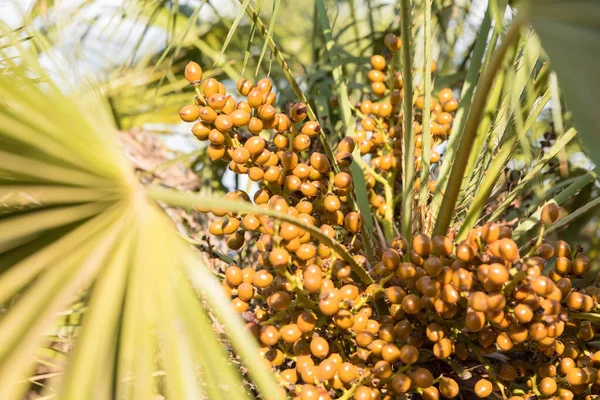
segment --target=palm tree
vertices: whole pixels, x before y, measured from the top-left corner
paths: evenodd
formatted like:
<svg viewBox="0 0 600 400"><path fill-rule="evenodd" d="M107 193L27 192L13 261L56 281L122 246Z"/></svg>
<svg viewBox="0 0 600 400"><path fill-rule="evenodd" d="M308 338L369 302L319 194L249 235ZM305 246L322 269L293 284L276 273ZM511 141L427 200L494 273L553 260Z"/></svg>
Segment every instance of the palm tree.
<svg viewBox="0 0 600 400"><path fill-rule="evenodd" d="M0 305L0 398L20 399L34 387L47 398L151 398L159 393L170 398L275 398L279 395L273 377L255 356L258 347L230 306L206 262L206 258L178 234L162 209L168 205L190 209L201 206L270 215L301 226L346 255L346 250L293 217L216 197L140 185L117 146L117 128L139 127L146 122L169 122L190 93L179 73L187 58L208 59L217 64L209 74L237 79L238 71L271 71L285 99L309 97L319 119L326 120L332 134L323 143L337 141L336 131L352 132L352 102L361 92L362 71L357 67L388 29L399 29L405 43L401 55L405 86L429 97L433 47L447 61L464 25L459 23L453 34L432 29L435 20L443 29L454 18L442 2L400 0L394 8L399 16L383 23L374 17L384 15L372 1L331 3L315 0L313 14L288 11L297 5L274 0L269 24L262 22L257 5L244 0L234 21L222 19L206 29L197 19L200 9L214 4L203 0L198 7L179 7L177 2L133 3L123 10L143 17L149 26L161 26L169 32L168 46L155 54L135 57L93 86L65 87L69 79L59 80L39 65L40 54L53 55L60 31L25 28L25 33L2 28L0 92ZM438 186L425 213L412 202L412 184L402 194L402 228L405 238L419 230L441 232L454 229L459 239L481 219L507 217L512 201L530 194L548 163L580 148L573 140L580 136L592 161L600 160L594 135L599 134L600 118L593 105L600 83L595 78L595 66L600 65L600 4L593 0L533 0L520 2L505 31L502 22L507 1L490 1L478 34L455 75L452 61L438 62L449 84L461 82L462 92L456 121L438 173ZM519 218L517 238L529 239L528 233L539 221L539 208L550 201L562 204L596 180L595 172L577 171L567 181L556 172L545 185L562 185L563 190L539 194ZM539 117L550 102L556 141L541 154L532 147L536 125L549 123ZM362 176L367 164L353 163L358 207L367 217L372 215ZM555 232L595 209L600 197L587 202L548 229ZM528 171L512 188L504 179L505 166L516 160L527 166ZM393 214L369 221L382 227L387 240L400 220ZM38 1L31 14L40 21L50 17L53 4ZM346 12L349 22L332 30L333 11ZM406 157L404 183L415 180L413 157ZM292 48L298 30L309 38L294 52L282 49ZM412 90L406 90L404 116L412 116ZM178 158L178 162L201 156L200 150ZM413 143L412 127L404 129L406 143ZM471 3L465 1L458 14L467 13ZM275 21L292 21L279 30ZM328 103L333 94L340 106ZM138 37L134 54L143 42ZM491 200L499 203L488 212ZM241 24L246 14L250 24Z"/></svg>

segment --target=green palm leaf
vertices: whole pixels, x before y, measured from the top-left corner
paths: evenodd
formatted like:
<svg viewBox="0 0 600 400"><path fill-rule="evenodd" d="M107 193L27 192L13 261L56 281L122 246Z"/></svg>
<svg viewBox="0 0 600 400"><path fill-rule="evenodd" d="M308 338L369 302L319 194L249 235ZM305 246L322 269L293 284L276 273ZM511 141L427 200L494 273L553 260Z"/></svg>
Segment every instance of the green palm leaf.
<svg viewBox="0 0 600 400"><path fill-rule="evenodd" d="M18 58L1 57L10 68L0 79L0 195L0 304L9 306L0 319L0 399L20 399L29 389L27 378L36 372L39 348L52 344L54 336L49 336L60 319L60 313L82 298L87 304L81 331L76 337L64 377L51 385L60 399L108 398L153 398L156 394L177 399L244 399L252 397L242 385L242 378L213 328L202 299L223 326L233 350L248 368L258 391L265 398L277 398L275 382L255 355L257 348L251 336L245 333L241 319L234 313L211 272L193 248L179 237L162 210L148 198L121 154L109 108L94 92L61 90L50 82L35 60L35 56L20 47L15 38L11 36L12 50L18 52ZM32 75L43 77L44 85L28 79Z"/></svg>
<svg viewBox="0 0 600 400"><path fill-rule="evenodd" d="M540 37L544 49L551 59L552 67L556 72L566 101L573 114L575 124L586 145L588 153L596 164L600 164L600 142L598 138L600 131L600 116L596 111L594 106L600 87L600 82L597 78L597 71L600 64L600 2L593 0L530 0L525 9L531 23Z"/></svg>

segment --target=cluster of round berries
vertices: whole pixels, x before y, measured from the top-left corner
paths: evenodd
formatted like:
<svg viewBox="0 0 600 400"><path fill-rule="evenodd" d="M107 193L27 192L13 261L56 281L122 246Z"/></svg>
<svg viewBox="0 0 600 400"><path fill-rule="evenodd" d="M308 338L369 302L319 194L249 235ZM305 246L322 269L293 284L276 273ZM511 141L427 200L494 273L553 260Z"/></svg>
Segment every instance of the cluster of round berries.
<svg viewBox="0 0 600 400"><path fill-rule="evenodd" d="M259 183L260 187L252 199L258 206L294 216L306 226L318 227L322 234L343 245L352 256L353 263L298 225L261 215L229 213L225 210L211 210L222 219L211 222L210 233L219 236L227 235L227 245L235 251L248 242L256 256L226 268L222 287L231 298L234 308L247 320L247 328L261 344L260 355L291 398L303 400L337 398L366 400L404 398L510 398L514 400L553 397L567 400L577 394L600 394L600 352L594 352L595 327L586 314L597 309L600 291L597 285L579 289L571 281L588 273L590 260L561 240L552 245L543 242L527 255L521 254L509 228L490 223L471 231L467 240L457 244L447 237L418 235L410 242L400 237L377 251L372 260L363 255L361 231L364 217L352 208L352 178L345 169L351 164L355 141L345 137L336 148L335 161L319 151L319 143L311 140L321 133L318 121L306 121L307 107L300 103L292 104L287 114L276 112L271 82L264 78L255 85L241 78L237 89L248 100L236 102L214 78L203 81L200 66L191 62L186 69L186 77L197 89L196 103L182 108L181 118L194 124L192 131L201 140L209 140L211 158L229 161L230 169ZM542 220L552 224L558 217L558 207L549 204L542 212ZM229 199L251 202L249 194L240 190L226 194ZM354 273L354 264L368 271L367 280ZM454 100L448 95L441 108Z"/></svg>
<svg viewBox="0 0 600 400"><path fill-rule="evenodd" d="M254 204L289 213L308 224L316 226L330 226L325 232L332 237L336 234L333 227L344 226L349 233L354 234L361 230L362 216L351 210L348 204L348 196L352 188L352 176L344 170L353 162L354 140L348 136L337 145L335 164L342 169L335 173L328 157L319 151L312 139L322 131L317 121L306 121L307 107L302 103L294 103L289 110L289 115L277 112L273 105L276 99L271 82L268 78L261 79L256 85L245 79L240 79L237 86L241 95L246 96L247 101L235 102L232 96L227 96L223 85L212 78L201 82L202 72L197 63L189 63L186 68L186 76L189 82L195 85L198 93L195 104L185 106L179 113L183 121L195 123L191 130L198 139L210 141L208 152L212 160L222 159L229 162L229 169L238 174L247 174L250 180L259 183L260 188L253 196ZM252 232L262 228L269 235L275 235L276 223L268 218L246 215L242 218L229 215L224 211L212 210L215 215L226 218L212 222L209 231L215 235L228 235L227 242L231 249L238 250L244 243L243 230ZM327 258L332 252L324 246L318 248L310 242L310 235L290 223L283 223L278 229L278 236L284 240L276 245L307 260L318 254ZM226 194L227 199L250 201L248 194L242 190ZM269 240L265 239L265 246L270 246ZM287 262L287 257L282 257L283 262Z"/></svg>
<svg viewBox="0 0 600 400"><path fill-rule="evenodd" d="M186 78L196 87L197 93L194 104L184 106L179 113L182 120L186 122L195 122L191 132L201 141L210 141L209 154L212 160L222 159L229 162L230 169L239 174L247 174L252 181L281 185L286 181L286 172L289 176L299 164L296 153L305 152L311 148L312 139L321 132L321 125L316 121L303 122L307 116L307 106L301 103L296 103L291 106L288 114L278 112L274 106L277 99L272 82L269 78L263 78L255 84L243 78L238 81L237 88L245 100L236 102L233 96L227 95L224 85L213 78L202 81L202 70L198 64L191 62L186 66ZM317 154L313 159L317 164L321 159L324 165L300 165L297 172L301 179L320 180L317 174L323 174L329 171L329 160ZM339 151L337 161L341 164L349 164L352 160L350 153L355 145L350 139ZM298 181L293 178L290 187L299 190L294 183ZM279 155L285 155L284 160L279 160ZM274 132L273 138L266 133ZM306 189L310 194L314 191Z"/></svg>
<svg viewBox="0 0 600 400"><path fill-rule="evenodd" d="M373 168L377 171L387 172L392 171L397 172L401 169L402 147L402 113L400 105L403 98L403 77L401 72L396 71L392 66L388 67L388 60L382 55L373 55L370 61L372 69L368 73L368 78L371 83L372 99L365 99L356 106L356 113L361 125L355 136L361 155L372 155L370 162ZM430 127L431 137L430 164L438 163L442 157L435 149L447 139L451 131L454 114L458 107L458 102L454 97L453 91L449 88L443 88L438 92L437 97L432 96L430 105L431 115ZM416 110L414 126L415 134L415 165L417 170L421 169L423 144L422 128L422 111L424 107L424 95L415 98L415 106ZM401 47L399 38L392 34L387 34L385 42L388 50L394 55ZM434 191L436 182L432 179L428 184L430 191ZM376 181L371 177L367 176L367 182L374 186ZM435 63L433 63L431 72L435 71ZM400 180L400 173L395 176Z"/></svg>
<svg viewBox="0 0 600 400"><path fill-rule="evenodd" d="M332 266L316 257L305 264L286 254L287 264L274 267L269 265L274 253L279 261L280 250L272 249L263 268L229 266L222 285L239 309L239 302L252 303L248 327L264 347L260 351L269 366L275 368L283 386L300 399L328 399L351 391L354 399L390 399L407 393L420 393L424 399L455 398L460 392L481 398L498 397L501 390L513 400L555 395L561 399L569 399L569 393L600 393L597 370L600 366L600 352L592 352L586 343L595 338L594 327L589 321L579 321L580 312L589 312L597 307L600 291L596 285L573 291L571 280L589 271L589 260L580 254L574 254L565 242L557 241L553 246L542 242L531 256L521 258L508 229L489 224L472 232L469 239L455 247L447 237L416 236L407 260L403 262L405 243L401 240L382 252L372 271L376 274L375 284L365 285L349 276L340 278L336 273L343 262L335 259ZM554 267L546 276L541 272L553 263Z"/></svg>

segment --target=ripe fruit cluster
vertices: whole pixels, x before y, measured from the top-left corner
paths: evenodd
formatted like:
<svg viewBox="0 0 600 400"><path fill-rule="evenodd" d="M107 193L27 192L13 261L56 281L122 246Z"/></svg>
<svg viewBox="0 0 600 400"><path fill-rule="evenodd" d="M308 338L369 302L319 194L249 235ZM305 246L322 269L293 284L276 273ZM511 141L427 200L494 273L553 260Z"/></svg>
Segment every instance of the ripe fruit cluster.
<svg viewBox="0 0 600 400"><path fill-rule="evenodd" d="M401 103L403 99L403 77L401 72L395 71L393 61L390 67L384 55L373 55L370 62L372 68L368 73L368 78L371 83L371 99L365 99L358 104L356 111L360 126L355 136L361 155L371 155L370 165L379 173L393 173L394 183L400 185L402 149L402 120ZM430 106L431 116L429 125L431 136L429 159L430 166L441 161L441 156L435 149L450 136L455 111L458 107L458 102L450 88L444 88L431 98ZM424 106L424 95L415 98L416 112L414 126L415 137L414 150L416 171L421 169L423 150L423 138L422 113ZM371 192L372 202L378 214L383 216L390 203L385 201L384 197ZM400 39L390 33L385 40L388 52L393 56L401 46ZM373 175L367 175L367 181L371 188L377 183ZM436 180L431 180L427 184L430 191L435 190ZM435 62L431 69L435 72ZM415 186L421 185L417 179Z"/></svg>
<svg viewBox="0 0 600 400"><path fill-rule="evenodd" d="M235 173L247 175L261 186L252 199L257 206L295 216L305 226L317 227L323 235L343 245L353 262L300 226L261 215L230 213L224 210L211 210L218 218L208 228L213 235L226 237L228 247L235 251L247 244L256 256L225 268L222 288L232 299L233 307L247 320L247 328L261 344L260 355L291 398L302 400L338 398L364 400L407 398L509 398L514 400L536 398L569 399L578 394L600 394L600 352L593 349L596 328L588 314L598 308L600 290L596 285L577 289L571 280L589 273L590 260L564 242L541 243L524 255L511 238L511 229L490 222L471 231L467 240L456 244L449 237L418 235L410 242L400 237L375 249L375 255L367 260L361 231L365 219L353 208L352 179L348 171L356 141L348 136L340 141L332 159L316 139L322 129L317 121L307 120L307 106L296 102L283 114L274 108L276 97L268 78L254 83L240 78L237 91L247 99L236 102L215 79L202 80L201 66L191 62L186 69L186 77L197 89L196 103L184 107L180 114L184 121L195 122L192 131L199 140L210 141L209 154L213 160L224 159ZM380 157L401 157L396 146L398 109L393 97L401 98L401 84L392 89L389 102L361 102L363 132L372 132L369 139L357 137L360 153L374 155L375 167L384 171L388 164ZM455 102L450 91L441 91L433 108L442 138L448 134ZM388 93L377 84L385 68L385 59L374 56L370 75L375 96ZM549 204L541 216L552 223L559 216L557 207ZM227 194L229 199L250 202L250 195L240 190ZM357 266L368 271L368 280L355 273ZM397 49L401 44L391 39L385 43ZM382 140L372 140L380 131Z"/></svg>

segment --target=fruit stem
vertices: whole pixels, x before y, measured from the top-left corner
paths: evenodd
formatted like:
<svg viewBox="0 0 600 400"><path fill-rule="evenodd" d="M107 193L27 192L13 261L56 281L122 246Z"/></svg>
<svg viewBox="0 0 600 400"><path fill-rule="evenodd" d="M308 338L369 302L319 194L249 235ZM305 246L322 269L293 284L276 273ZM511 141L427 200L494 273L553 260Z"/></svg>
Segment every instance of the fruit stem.
<svg viewBox="0 0 600 400"><path fill-rule="evenodd" d="M290 131L288 149L288 151L293 151L293 143L296 136L297 132L296 124L292 124Z"/></svg>
<svg viewBox="0 0 600 400"><path fill-rule="evenodd" d="M280 343L279 342L278 347L282 352L285 356L287 358L295 362L297 361L297 356L293 354L286 350L284 345Z"/></svg>
<svg viewBox="0 0 600 400"><path fill-rule="evenodd" d="M285 310L280 312L279 312L274 315L270 318L267 320L259 322L261 326L265 326L272 325L282 320L288 315L289 315L287 311Z"/></svg>
<svg viewBox="0 0 600 400"><path fill-rule="evenodd" d="M506 396L505 390L505 386L499 381L496 382L496 383L499 388L502 395L502 398L504 399L508 398Z"/></svg>
<svg viewBox="0 0 600 400"><path fill-rule="evenodd" d="M341 357L343 361L347 361L348 359L348 357L342 345L339 340L335 340L334 343L335 346L339 352Z"/></svg>
<svg viewBox="0 0 600 400"><path fill-rule="evenodd" d="M530 257L534 255L537 248L539 247L542 242L543 237L545 232L545 224L542 223L542 224L540 228L539 235L535 243L532 247L527 254L527 257Z"/></svg>
<svg viewBox="0 0 600 400"><path fill-rule="evenodd" d="M541 396L541 394L538 389L537 386L537 373L531 377L532 390L536 396Z"/></svg>
<svg viewBox="0 0 600 400"><path fill-rule="evenodd" d="M395 201L393 193L393 189L389 181L385 179L382 175L378 173L366 162L361 158L357 159L357 160L362 169L372 175L376 181L382 184L384 188L385 197L387 206L385 215L381 221L384 229L384 236L389 245L392 241L394 237L393 222L393 212L395 205Z"/></svg>
<svg viewBox="0 0 600 400"><path fill-rule="evenodd" d="M339 400L349 400L353 398L354 393L357 389L367 378L370 374L365 374L365 375L355 383L347 390L346 390L342 396L337 399Z"/></svg>
<svg viewBox="0 0 600 400"><path fill-rule="evenodd" d="M227 146L232 147L239 147L239 145L237 146L233 143L233 139L231 137L228 132L220 132L223 134L224 140Z"/></svg>
<svg viewBox="0 0 600 400"><path fill-rule="evenodd" d="M491 379L495 383L500 387L496 375L493 370L489 364L485 359L480 349L468 336L464 334L459 334L461 339L468 343L470 349L474 354L480 363L481 363ZM502 391L502 392L504 396L504 392Z"/></svg>
<svg viewBox="0 0 600 400"><path fill-rule="evenodd" d="M300 305L318 313L319 309L318 305L307 296L303 288L299 283L295 276L293 276L286 268L284 275L287 281L291 284L292 288L296 295L297 300Z"/></svg>
<svg viewBox="0 0 600 400"><path fill-rule="evenodd" d="M350 311L354 314L359 311L362 306L368 302L384 289L384 285L393 278L395 275L393 272L380 280L378 285L369 295L362 297L356 305L354 305Z"/></svg>
<svg viewBox="0 0 600 400"><path fill-rule="evenodd" d="M591 357L591 353L586 344L585 341L580 339L579 341L578 339L578 344L583 351L584 355Z"/></svg>
<svg viewBox="0 0 600 400"><path fill-rule="evenodd" d="M198 249L211 255L229 264L234 264L236 261L232 258L215 250L211 247L192 238L179 232L178 231L179 236L184 240Z"/></svg>
<svg viewBox="0 0 600 400"><path fill-rule="evenodd" d="M194 84L194 88L199 100L200 100L202 106L206 105L206 100L201 89L199 84L195 85Z"/></svg>
<svg viewBox="0 0 600 400"><path fill-rule="evenodd" d="M330 172L329 175L328 189L327 193L333 193L333 187L335 174L332 172Z"/></svg>
<svg viewBox="0 0 600 400"><path fill-rule="evenodd" d="M502 290L503 293L508 296L520 282L521 281L527 277L527 272L525 271L520 271L511 278L510 281Z"/></svg>

